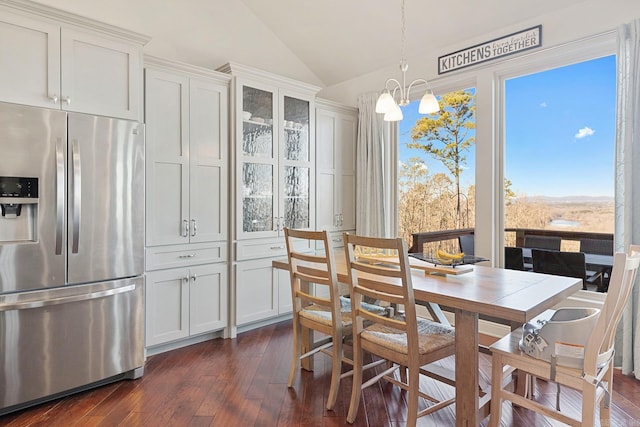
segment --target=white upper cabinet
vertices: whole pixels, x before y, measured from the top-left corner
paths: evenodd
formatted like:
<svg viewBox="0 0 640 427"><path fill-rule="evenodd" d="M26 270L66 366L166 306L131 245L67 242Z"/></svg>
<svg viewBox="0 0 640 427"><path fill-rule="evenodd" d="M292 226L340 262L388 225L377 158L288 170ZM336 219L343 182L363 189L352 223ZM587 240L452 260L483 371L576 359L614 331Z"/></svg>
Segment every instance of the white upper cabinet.
<svg viewBox="0 0 640 427"><path fill-rule="evenodd" d="M317 100L316 117L316 216L318 230L338 231L355 230L355 188L356 166L357 110L341 106L328 101Z"/></svg>
<svg viewBox="0 0 640 427"><path fill-rule="evenodd" d="M17 0L9 3L0 2L0 101L142 121L142 46L148 41L147 37L30 2Z"/></svg>
<svg viewBox="0 0 640 427"><path fill-rule="evenodd" d="M227 204L228 136L227 130L228 114L228 76L213 72L208 73L196 67L168 68L170 62L148 57L146 61L145 80L145 117L147 129L146 159L147 163L146 180L147 189L146 202L147 220L146 245L151 246L222 241L227 240Z"/></svg>

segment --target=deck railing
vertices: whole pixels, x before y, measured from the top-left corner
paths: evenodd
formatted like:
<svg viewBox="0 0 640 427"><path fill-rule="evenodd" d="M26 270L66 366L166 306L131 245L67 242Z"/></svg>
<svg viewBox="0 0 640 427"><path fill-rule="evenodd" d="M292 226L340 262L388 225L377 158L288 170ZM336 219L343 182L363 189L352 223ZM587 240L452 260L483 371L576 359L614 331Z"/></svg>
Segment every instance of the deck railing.
<svg viewBox="0 0 640 427"><path fill-rule="evenodd" d="M536 236L558 236L570 247L574 246L578 248L578 243L580 239L613 240L613 233L600 233L580 231L557 230L541 229L517 228L506 228L504 233L515 233L515 246L524 247L525 236L529 235ZM422 252L425 244L429 243L452 240L456 239L460 236L465 235L474 234L474 228L467 228L463 229L444 230L431 232L421 232L412 234L413 239L410 252Z"/></svg>

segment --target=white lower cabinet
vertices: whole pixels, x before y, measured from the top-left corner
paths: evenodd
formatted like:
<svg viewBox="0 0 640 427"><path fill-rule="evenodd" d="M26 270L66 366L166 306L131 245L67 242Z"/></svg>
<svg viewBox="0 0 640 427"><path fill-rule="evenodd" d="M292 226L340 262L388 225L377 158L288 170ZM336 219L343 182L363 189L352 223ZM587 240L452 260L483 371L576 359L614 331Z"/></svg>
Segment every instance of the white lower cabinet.
<svg viewBox="0 0 640 427"><path fill-rule="evenodd" d="M237 262L236 267L236 325L240 326L274 317L292 312L292 300L290 290L290 281L289 272L272 268L273 257L257 260Z"/></svg>
<svg viewBox="0 0 640 427"><path fill-rule="evenodd" d="M222 329L227 326L227 264L212 264L147 272L146 289L146 346L148 347Z"/></svg>

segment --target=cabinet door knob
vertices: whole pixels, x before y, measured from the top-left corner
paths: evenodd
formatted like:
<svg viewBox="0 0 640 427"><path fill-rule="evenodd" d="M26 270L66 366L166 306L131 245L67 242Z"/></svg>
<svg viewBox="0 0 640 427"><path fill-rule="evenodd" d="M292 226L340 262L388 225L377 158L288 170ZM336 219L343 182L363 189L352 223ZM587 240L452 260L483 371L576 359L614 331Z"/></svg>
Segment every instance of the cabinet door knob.
<svg viewBox="0 0 640 427"><path fill-rule="evenodd" d="M62 102L68 105L72 104L71 103L71 101L70 97L67 96L62 98Z"/></svg>
<svg viewBox="0 0 640 427"><path fill-rule="evenodd" d="M195 281L197 280L197 276L198 275L194 274L192 276L192 281L196 282Z"/></svg>
<svg viewBox="0 0 640 427"><path fill-rule="evenodd" d="M52 96L49 96L49 99L55 104L57 104L59 100L59 98L57 94L53 94Z"/></svg>
<svg viewBox="0 0 640 427"><path fill-rule="evenodd" d="M187 283L189 281L189 277L188 274L183 278L183 282Z"/></svg>

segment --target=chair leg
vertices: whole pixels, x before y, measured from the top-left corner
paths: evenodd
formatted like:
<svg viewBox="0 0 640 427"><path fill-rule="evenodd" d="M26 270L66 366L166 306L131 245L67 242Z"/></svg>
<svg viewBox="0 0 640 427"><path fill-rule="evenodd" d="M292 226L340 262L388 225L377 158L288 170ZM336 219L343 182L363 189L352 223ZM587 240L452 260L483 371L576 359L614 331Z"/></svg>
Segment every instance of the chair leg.
<svg viewBox="0 0 640 427"><path fill-rule="evenodd" d="M492 356L492 369L491 392L490 415L489 427L498 427L500 423L501 417L502 401L501 396L503 380L503 368L502 359L500 355L495 352Z"/></svg>
<svg viewBox="0 0 640 427"><path fill-rule="evenodd" d="M343 346L341 336L334 335L332 339L333 343L332 365L331 381L329 395L327 401L327 410L332 410L337 399L340 383L340 379L342 366Z"/></svg>
<svg viewBox="0 0 640 427"><path fill-rule="evenodd" d="M604 397L600 403L600 411L599 415L601 426L607 426L611 425L610 404L608 408L605 408L604 403ZM607 389L609 393L611 397L613 390L612 386L613 382L613 367L611 361L607 371L607 373L603 377L603 381L607 382Z"/></svg>
<svg viewBox="0 0 640 427"><path fill-rule="evenodd" d="M300 353L301 337L301 328L295 315L294 314L293 325L293 350L291 363L288 381L288 387L291 388L295 379L297 369L300 362L300 358L301 352Z"/></svg>
<svg viewBox="0 0 640 427"><path fill-rule="evenodd" d="M406 426L409 427L415 427L417 422L418 407L419 395L419 366L409 366L408 373L408 384L409 388L407 397L408 405L407 421Z"/></svg>
<svg viewBox="0 0 640 427"><path fill-rule="evenodd" d="M583 386L582 405L582 426L595 426L595 410L596 388L592 385L585 382Z"/></svg>
<svg viewBox="0 0 640 427"><path fill-rule="evenodd" d="M348 423L353 424L356 418L360 401L363 372L363 353L360 342L360 337L354 334L353 341L353 381L351 397L347 420Z"/></svg>

